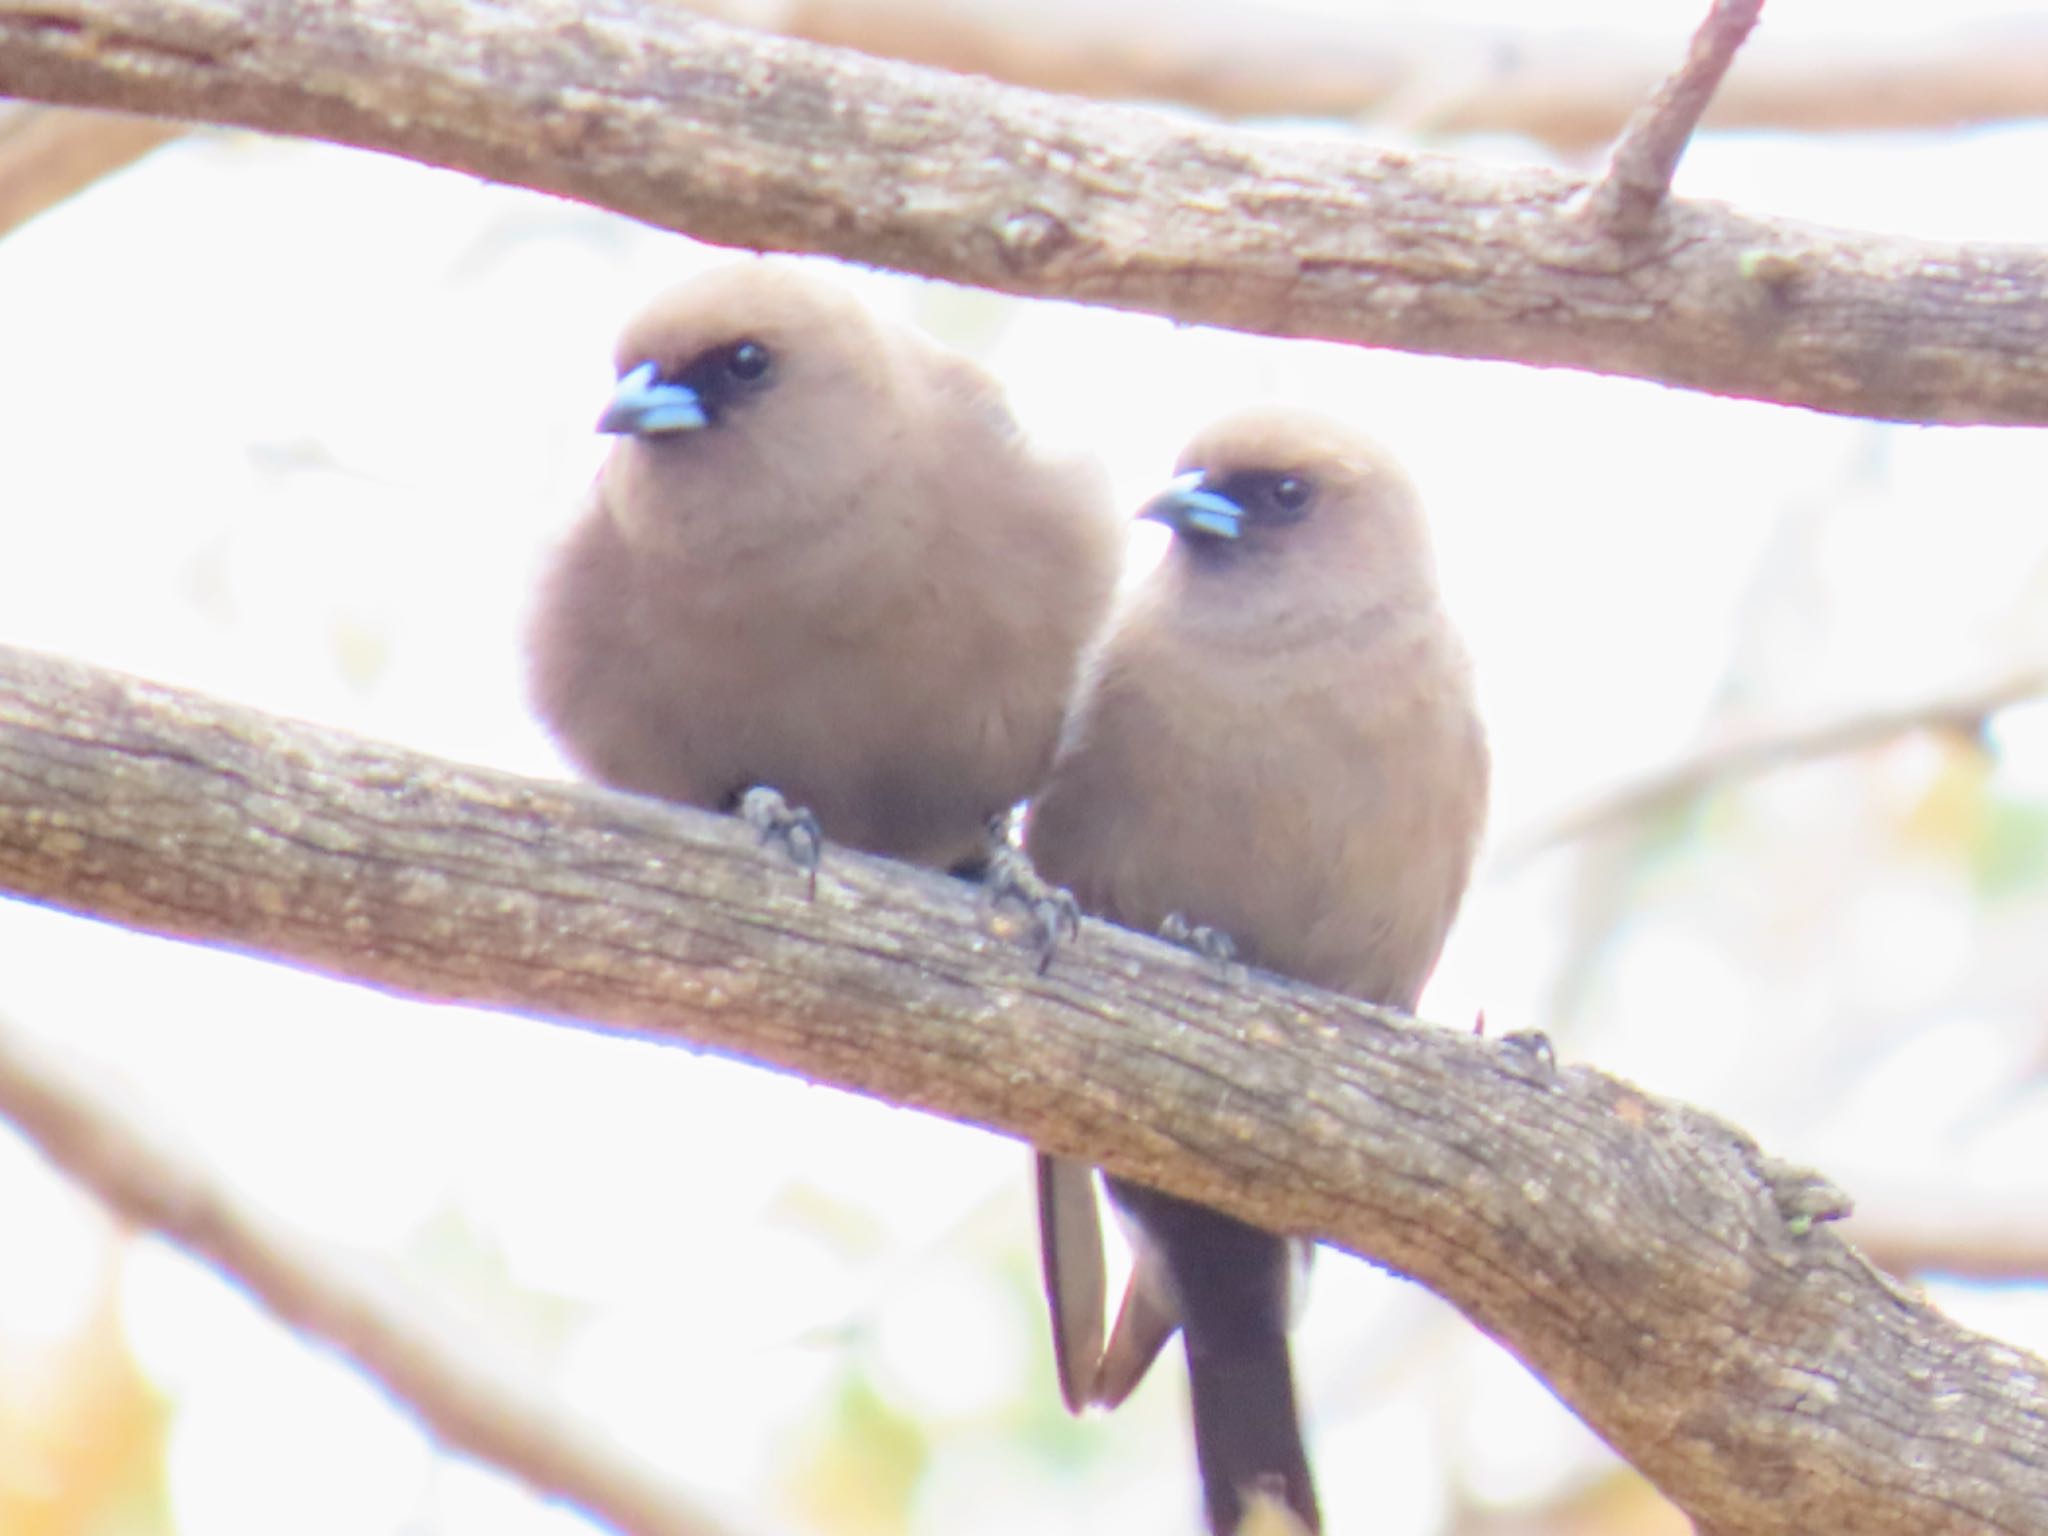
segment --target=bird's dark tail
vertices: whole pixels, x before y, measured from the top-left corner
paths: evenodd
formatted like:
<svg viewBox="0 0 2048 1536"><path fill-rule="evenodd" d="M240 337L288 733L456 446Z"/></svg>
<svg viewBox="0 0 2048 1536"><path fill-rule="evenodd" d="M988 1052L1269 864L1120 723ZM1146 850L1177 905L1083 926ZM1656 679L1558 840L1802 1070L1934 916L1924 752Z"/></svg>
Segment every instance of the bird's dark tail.
<svg viewBox="0 0 2048 1536"><path fill-rule="evenodd" d="M1295 1264L1289 1240L1199 1205L1124 1180L1110 1180L1112 1196L1135 1219L1138 1242L1158 1249L1170 1275L1186 1347L1198 1463L1213 1536L1236 1536L1251 1494L1262 1493L1284 1504L1311 1534L1322 1529L1301 1431L1286 1337Z"/></svg>
<svg viewBox="0 0 2048 1536"><path fill-rule="evenodd" d="M1218 1536L1234 1536L1244 1519L1249 1496L1258 1491L1285 1505L1311 1534L1320 1531L1320 1519L1300 1427L1287 1341L1278 1329L1256 1336L1238 1333L1221 1341L1205 1337L1201 1326L1184 1319L1196 1450L1211 1530Z"/></svg>

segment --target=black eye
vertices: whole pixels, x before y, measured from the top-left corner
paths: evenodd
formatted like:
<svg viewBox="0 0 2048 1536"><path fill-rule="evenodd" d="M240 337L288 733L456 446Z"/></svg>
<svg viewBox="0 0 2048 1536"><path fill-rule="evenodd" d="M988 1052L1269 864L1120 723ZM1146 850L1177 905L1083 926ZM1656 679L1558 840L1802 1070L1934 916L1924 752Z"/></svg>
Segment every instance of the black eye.
<svg viewBox="0 0 2048 1536"><path fill-rule="evenodd" d="M765 376L771 367L772 359L769 350L758 342L742 341L731 349L726 360L726 371L741 382L756 382Z"/></svg>
<svg viewBox="0 0 2048 1536"><path fill-rule="evenodd" d="M1311 493L1309 481L1297 476L1288 475L1279 477L1272 483L1271 494L1275 505L1286 511L1299 511L1307 502Z"/></svg>

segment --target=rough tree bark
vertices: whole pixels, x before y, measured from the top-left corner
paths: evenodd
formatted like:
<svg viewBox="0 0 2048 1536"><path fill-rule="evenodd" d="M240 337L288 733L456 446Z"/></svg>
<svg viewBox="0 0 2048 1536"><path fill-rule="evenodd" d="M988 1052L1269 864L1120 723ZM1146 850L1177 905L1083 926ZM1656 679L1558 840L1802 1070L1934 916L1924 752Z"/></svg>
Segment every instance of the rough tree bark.
<svg viewBox="0 0 2048 1536"><path fill-rule="evenodd" d="M1276 1227L1319 1236L1414 1276L1515 1352L1707 1531L1751 1536L1912 1536L2048 1532L2048 1365L1958 1327L1884 1277L1816 1220L1839 1212L1835 1192L1775 1163L1728 1125L1584 1068L1554 1065L1539 1044L1434 1028L1263 975L1229 975L1151 940L1094 923L1040 976L1027 949L998 934L962 885L832 848L816 893L737 822L602 791L459 767L73 664L0 649L0 889L131 926L254 952L427 998L540 1012L725 1051L1036 1142Z"/></svg>
<svg viewBox="0 0 2048 1536"><path fill-rule="evenodd" d="M359 144L581 199L719 243L820 252L1018 293L1075 298L1256 331L1636 376L1711 391L1886 419L2048 424L2048 252L1858 235L1684 200L1666 202L1639 237L1585 215L1586 181L1541 168L1499 169L1441 156L1373 150L1335 136L1279 137L1042 95L741 30L621 0L380 0L283 10L262 0L0 0L0 91L39 100L201 119Z"/></svg>

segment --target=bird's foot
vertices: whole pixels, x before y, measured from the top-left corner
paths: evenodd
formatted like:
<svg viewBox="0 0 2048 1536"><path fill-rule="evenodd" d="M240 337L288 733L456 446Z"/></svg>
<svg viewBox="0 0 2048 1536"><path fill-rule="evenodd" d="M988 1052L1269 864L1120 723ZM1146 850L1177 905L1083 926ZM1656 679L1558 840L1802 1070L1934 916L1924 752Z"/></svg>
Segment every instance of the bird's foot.
<svg viewBox="0 0 2048 1536"><path fill-rule="evenodd" d="M1184 913L1170 912L1159 925L1158 936L1167 942L1192 950L1228 975L1238 963L1239 957L1238 947L1229 934L1217 928L1191 922Z"/></svg>
<svg viewBox="0 0 2048 1536"><path fill-rule="evenodd" d="M1080 906L1069 890L1052 885L1039 875L1026 853L1005 838L991 840L982 879L991 913L999 915L1006 905L1021 910L1028 922L1028 932L1037 957L1036 970L1043 975L1062 941L1078 939L1081 921Z"/></svg>
<svg viewBox="0 0 2048 1536"><path fill-rule="evenodd" d="M807 808L790 806L781 793L770 787L757 785L746 790L740 800L739 813L743 820L756 829L762 843L779 842L792 860L808 877L808 894L814 899L823 843L821 826L815 814Z"/></svg>

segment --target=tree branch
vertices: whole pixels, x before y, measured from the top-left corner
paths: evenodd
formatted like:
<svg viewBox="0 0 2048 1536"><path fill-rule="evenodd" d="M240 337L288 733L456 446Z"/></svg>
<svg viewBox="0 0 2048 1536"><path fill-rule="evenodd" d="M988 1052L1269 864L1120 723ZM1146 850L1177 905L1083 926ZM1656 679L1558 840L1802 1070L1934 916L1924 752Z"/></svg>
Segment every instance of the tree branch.
<svg viewBox="0 0 2048 1536"><path fill-rule="evenodd" d="M1942 1275L1985 1281L2039 1281L2048 1277L2048 1233L2044 1233L2037 1213L2048 1207L2048 1189L2039 1187L1994 1193L1952 1188L1927 1189L1883 1188L1871 1191L1842 1230L1873 1260L1897 1276Z"/></svg>
<svg viewBox="0 0 2048 1536"><path fill-rule="evenodd" d="M1737 732L1503 839L1494 855L1497 868L1511 868L1561 844L1598 835L1638 821L1730 784L1801 762L1868 750L1920 732L1943 731L1975 735L1999 711L2048 695L2048 664L2029 664L2001 676L1893 704Z"/></svg>
<svg viewBox="0 0 2048 1536"><path fill-rule="evenodd" d="M598 0L569 14L548 0L368 0L282 12L261 0L0 0L0 90L35 99L196 118L358 144L570 196L720 243L833 254L1021 294L1066 297L1254 331L1630 375L1720 393L1904 421L2048 423L2048 252L1851 234L1684 200L1670 202L1652 238L1623 242L1574 213L1589 184L1542 168L1500 169L1321 138L1280 138L1050 97L730 28L663 9Z"/></svg>
<svg viewBox="0 0 2048 1536"><path fill-rule="evenodd" d="M687 8L717 20L1038 89L1116 100L1171 101L1229 116L1368 116L1439 135L1511 133L1568 153L1598 147L1618 135L1665 68L1664 45L1627 37L1383 15L1366 27L1344 16L1279 13L1238 0L1076 0L1021 9L1011 0L691 0ZM1863 35L1770 37L1747 45L1743 73L1716 91L1704 123L1720 129L1775 129L1817 133L1950 128L2048 116L2048 27L2023 17L1954 26L1906 40ZM182 132L171 122L18 105L0 108L0 235Z"/></svg>
<svg viewBox="0 0 2048 1536"><path fill-rule="evenodd" d="M975 899L954 881L831 848L816 895L733 821L602 791L455 766L66 662L0 649L0 888L136 927L250 951L427 998L541 1012L736 1053L826 1082L1006 1132L1283 1230L1315 1234L1416 1277L1513 1350L1704 1528L1756 1536L2048 1533L2048 1365L1957 1328L1804 1217L1835 1205L1722 1122L1510 1041L1436 1029L1271 977L1225 980L1198 958L1097 922L1040 977L1027 950L991 936Z"/></svg>
<svg viewBox="0 0 2048 1536"><path fill-rule="evenodd" d="M122 115L0 103L0 237L109 173L128 164L184 131L181 125Z"/></svg>
<svg viewBox="0 0 2048 1536"><path fill-rule="evenodd" d="M1631 239L1647 233L1657 210L1664 204L1683 152L1735 56L1761 15L1763 0L1717 0L1694 36L1684 63L1632 117L1611 155L1608 168L1592 197L1592 207L1617 235Z"/></svg>
<svg viewBox="0 0 2048 1536"><path fill-rule="evenodd" d="M397 1286L240 1201L175 1141L146 1131L134 1108L86 1080L80 1068L0 1023L0 1112L62 1169L122 1215L235 1277L280 1318L332 1347L412 1409L443 1443L501 1467L543 1495L561 1498L630 1536L716 1536L724 1528L696 1509L667 1480L599 1432L556 1408L544 1386L510 1371L455 1324Z"/></svg>

